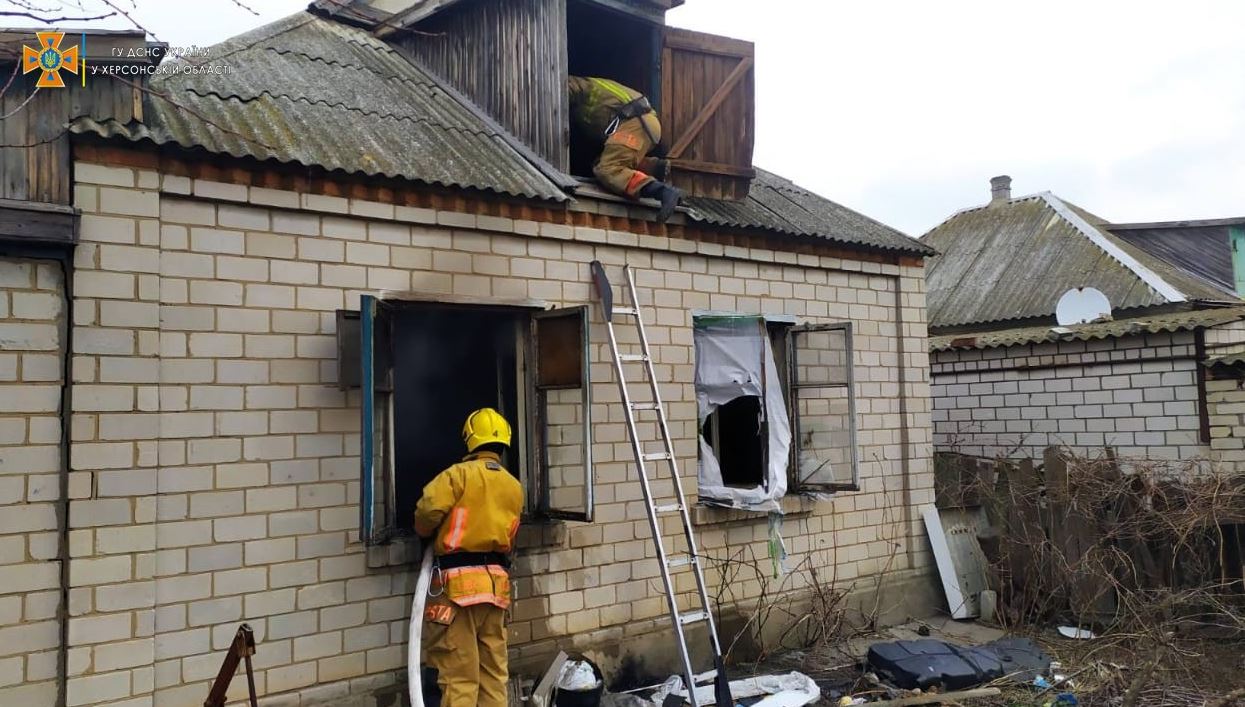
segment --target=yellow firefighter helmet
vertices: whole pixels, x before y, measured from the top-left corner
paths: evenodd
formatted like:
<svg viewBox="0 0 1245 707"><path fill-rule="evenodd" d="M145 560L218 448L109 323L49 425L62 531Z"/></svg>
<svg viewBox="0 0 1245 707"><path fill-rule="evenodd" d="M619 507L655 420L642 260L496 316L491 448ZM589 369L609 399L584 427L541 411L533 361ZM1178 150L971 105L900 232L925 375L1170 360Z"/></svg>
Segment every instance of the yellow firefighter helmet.
<svg viewBox="0 0 1245 707"><path fill-rule="evenodd" d="M489 443L498 443L509 446L511 442L512 431L510 425L500 413L492 408L483 408L471 413L467 418L462 431L462 436L468 452L474 452L479 446Z"/></svg>

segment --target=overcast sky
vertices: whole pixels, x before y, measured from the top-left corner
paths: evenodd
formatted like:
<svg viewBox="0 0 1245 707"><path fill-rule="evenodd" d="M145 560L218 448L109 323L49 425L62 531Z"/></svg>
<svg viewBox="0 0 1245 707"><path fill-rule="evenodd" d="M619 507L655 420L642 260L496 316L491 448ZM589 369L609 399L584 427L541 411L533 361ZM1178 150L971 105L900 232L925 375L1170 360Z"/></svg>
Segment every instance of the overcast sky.
<svg viewBox="0 0 1245 707"><path fill-rule="evenodd" d="M1121 222L1245 216L1245 3L1240 0L1045 0L1038 2L995 0L765 0L691 0L669 15L673 25L751 40L757 44L757 164L912 235L920 235L956 210L986 202L990 176L1011 174L1016 195L1050 190L1107 219ZM139 0L134 16L161 39L175 45L208 44L306 7L306 0L248 0L263 16L255 17L228 0Z"/></svg>

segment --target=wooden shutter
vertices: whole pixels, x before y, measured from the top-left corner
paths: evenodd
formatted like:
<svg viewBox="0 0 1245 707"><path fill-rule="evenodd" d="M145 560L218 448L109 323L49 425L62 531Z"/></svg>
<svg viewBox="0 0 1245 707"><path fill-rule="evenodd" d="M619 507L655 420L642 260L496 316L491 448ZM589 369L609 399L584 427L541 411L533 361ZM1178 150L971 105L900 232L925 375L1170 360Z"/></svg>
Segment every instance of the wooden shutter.
<svg viewBox="0 0 1245 707"><path fill-rule="evenodd" d="M746 197L754 172L752 164L755 127L755 88L754 45L749 42L675 28L666 28L663 47L661 116L664 142L669 146L674 169L673 182L690 195L721 199L740 200Z"/></svg>

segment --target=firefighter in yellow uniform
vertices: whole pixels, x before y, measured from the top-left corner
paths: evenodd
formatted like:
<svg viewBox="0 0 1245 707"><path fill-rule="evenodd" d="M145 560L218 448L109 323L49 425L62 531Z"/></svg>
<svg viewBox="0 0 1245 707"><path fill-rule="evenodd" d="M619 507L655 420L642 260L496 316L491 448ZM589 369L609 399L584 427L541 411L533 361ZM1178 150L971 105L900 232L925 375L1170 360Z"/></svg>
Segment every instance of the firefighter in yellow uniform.
<svg viewBox="0 0 1245 707"><path fill-rule="evenodd" d="M427 665L436 669L444 707L507 707L507 635L506 616L511 600L508 566L524 503L521 483L501 465L501 454L511 443L511 427L502 415L489 407L469 414L462 432L468 454L463 461L444 470L426 486L415 510L415 530L423 538L435 537L433 580L425 613L422 649Z"/></svg>
<svg viewBox="0 0 1245 707"><path fill-rule="evenodd" d="M672 215L682 196L679 190L662 181L668 177L669 161L648 156L661 143L661 125L650 103L641 93L609 79L570 76L569 91L571 118L586 134L602 141L601 153L594 165L594 174L599 182L609 190L632 199L653 198L662 203L657 220L663 223Z"/></svg>

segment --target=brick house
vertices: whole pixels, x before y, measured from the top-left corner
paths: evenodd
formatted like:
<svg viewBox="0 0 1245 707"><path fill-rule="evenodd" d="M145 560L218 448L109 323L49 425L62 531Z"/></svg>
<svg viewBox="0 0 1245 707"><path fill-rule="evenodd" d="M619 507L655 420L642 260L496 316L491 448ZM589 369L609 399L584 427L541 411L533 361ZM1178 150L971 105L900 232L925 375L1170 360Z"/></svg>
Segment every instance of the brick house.
<svg viewBox="0 0 1245 707"><path fill-rule="evenodd" d="M506 3L530 11L524 22L477 23L457 13L495 10L500 2L430 3L440 13L381 13L366 3L327 3L227 41L196 62L230 66L230 74L184 71L149 78L143 90L99 72L61 94L44 90L0 153L0 452L0 705L200 705L238 623L249 622L259 640L256 681L266 704L310 704L392 685L404 665L414 552L408 516L424 480L455 458L462 413L481 404L495 404L517 423L518 441L509 465L528 488L529 517L520 534L511 638L514 670L533 674L558 648L593 651L608 668L633 658L650 674L667 674L668 621L588 268L598 260L617 284L623 264L633 266L645 307L687 488L696 490L701 435L694 339L701 319L748 316L784 374L779 384L794 433L780 507L789 566L816 567L845 591L876 590L903 615L920 612L930 593L930 563L916 509L934 498L923 268L927 246L771 174L731 164L737 144L708 145L715 117L690 144L679 178L694 196L669 224L656 225L652 205L623 203L575 177L567 145L538 138L564 128L499 108L466 77L445 77L383 29L436 23L435 36L451 36L456 27L576 35L541 14L566 2ZM695 510L699 542L711 558L766 557L769 514L705 504ZM766 486L740 424L719 411L711 447L729 486ZM710 565L726 632L763 589L759 578L725 579ZM141 34L88 35L87 54L107 68L115 46L145 47ZM630 4L622 18L661 39L666 1ZM687 46L727 47L738 64L741 43L671 30ZM596 3L571 0L577 31L591 32ZM797 570L784 585L794 606L806 595L809 573ZM825 471L804 474L800 459L825 457Z"/></svg>
<svg viewBox="0 0 1245 707"><path fill-rule="evenodd" d="M1245 345L1245 312L1233 268L1234 239L1245 238L1245 219L1114 225L1048 192L1012 199L1008 177L996 178L990 203L957 213L921 238L940 252L929 263L930 342L936 449L981 456L1041 459L1045 446L1063 446L1089 455L1113 446L1121 457L1231 464L1245 462L1241 437L1239 353ZM1102 321L1058 326L1055 308L1066 291L1092 286L1107 297L1110 315Z"/></svg>

